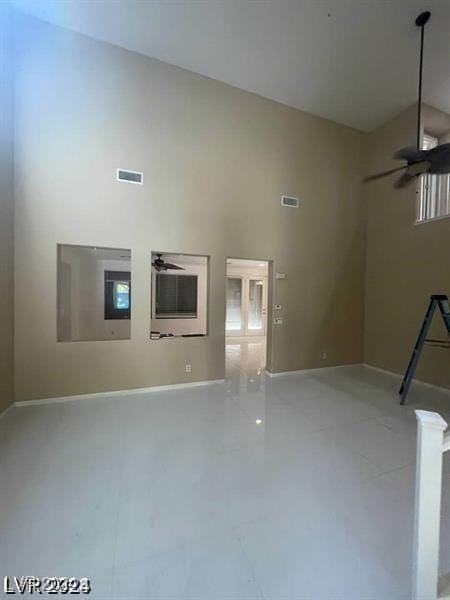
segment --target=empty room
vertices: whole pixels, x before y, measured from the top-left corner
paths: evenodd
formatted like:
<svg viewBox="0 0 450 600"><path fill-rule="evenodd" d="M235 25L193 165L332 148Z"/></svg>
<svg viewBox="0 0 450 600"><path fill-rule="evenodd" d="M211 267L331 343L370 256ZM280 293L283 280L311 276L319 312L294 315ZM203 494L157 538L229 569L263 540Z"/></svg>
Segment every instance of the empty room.
<svg viewBox="0 0 450 600"><path fill-rule="evenodd" d="M450 597L450 216L450 2L444 0L2 0L0 14L0 598L77 596L101 600L433 600Z"/></svg>

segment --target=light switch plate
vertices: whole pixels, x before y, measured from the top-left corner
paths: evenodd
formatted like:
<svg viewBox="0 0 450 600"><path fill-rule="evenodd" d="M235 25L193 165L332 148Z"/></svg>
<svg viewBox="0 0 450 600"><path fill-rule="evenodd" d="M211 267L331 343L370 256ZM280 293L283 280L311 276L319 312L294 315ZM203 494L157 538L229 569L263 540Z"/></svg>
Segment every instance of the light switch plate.
<svg viewBox="0 0 450 600"><path fill-rule="evenodd" d="M279 272L275 273L275 279L280 280L284 280L286 278L286 274L284 273L277 273Z"/></svg>

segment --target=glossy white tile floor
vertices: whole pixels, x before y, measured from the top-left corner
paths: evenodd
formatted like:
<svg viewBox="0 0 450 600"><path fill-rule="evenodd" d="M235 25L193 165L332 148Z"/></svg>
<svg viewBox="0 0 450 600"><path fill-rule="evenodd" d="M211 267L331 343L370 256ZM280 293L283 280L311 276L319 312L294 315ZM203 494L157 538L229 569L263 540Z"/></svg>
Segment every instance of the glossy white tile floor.
<svg viewBox="0 0 450 600"><path fill-rule="evenodd" d="M253 373L229 379L225 384L181 391L11 409L0 421L0 575L90 576L93 586L92 599L236 600L247 599L282 600L370 600L409 599L415 447L414 407L436 409L450 418L450 395L415 389L406 408L398 407L397 379L356 366L269 380ZM442 571L450 571L450 467L446 459L441 559Z"/></svg>

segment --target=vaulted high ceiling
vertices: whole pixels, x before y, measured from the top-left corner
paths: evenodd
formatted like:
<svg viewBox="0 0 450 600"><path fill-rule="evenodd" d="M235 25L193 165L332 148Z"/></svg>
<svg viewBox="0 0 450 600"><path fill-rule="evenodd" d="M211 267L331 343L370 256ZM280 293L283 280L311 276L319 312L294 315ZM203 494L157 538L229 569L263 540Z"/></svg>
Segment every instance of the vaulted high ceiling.
<svg viewBox="0 0 450 600"><path fill-rule="evenodd" d="M364 130L371 130L415 101L419 39L419 31L414 24L415 17L423 10L432 10L432 17L427 27L424 100L450 114L450 0L173 0L169 1L147 0L12 0L14 8L50 22L196 72L326 118Z"/></svg>

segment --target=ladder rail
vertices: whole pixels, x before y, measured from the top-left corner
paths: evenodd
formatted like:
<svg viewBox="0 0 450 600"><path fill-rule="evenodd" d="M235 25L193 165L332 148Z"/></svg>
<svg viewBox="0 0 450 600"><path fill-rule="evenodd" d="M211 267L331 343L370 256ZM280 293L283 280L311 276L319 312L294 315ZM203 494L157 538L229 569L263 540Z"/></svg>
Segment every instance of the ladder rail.
<svg viewBox="0 0 450 600"><path fill-rule="evenodd" d="M450 336L450 304L447 296L442 294L431 295L429 304L412 352L399 392L401 397L400 404L404 405L424 344L429 342L436 347L440 347L445 348L450 347L445 340L428 340L427 337L436 308L439 308L440 313L446 327L448 333Z"/></svg>
<svg viewBox="0 0 450 600"><path fill-rule="evenodd" d="M432 296L423 322L416 340L413 351L411 356L399 391L401 398L400 404L404 405L416 368L420 355L422 349L425 342L438 301Z"/></svg>
<svg viewBox="0 0 450 600"><path fill-rule="evenodd" d="M440 311L445 324L447 329L447 332L450 336L450 305L447 296L446 296L439 298L438 302Z"/></svg>

